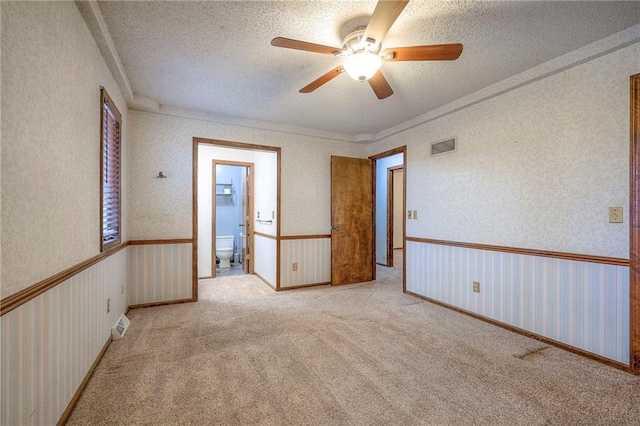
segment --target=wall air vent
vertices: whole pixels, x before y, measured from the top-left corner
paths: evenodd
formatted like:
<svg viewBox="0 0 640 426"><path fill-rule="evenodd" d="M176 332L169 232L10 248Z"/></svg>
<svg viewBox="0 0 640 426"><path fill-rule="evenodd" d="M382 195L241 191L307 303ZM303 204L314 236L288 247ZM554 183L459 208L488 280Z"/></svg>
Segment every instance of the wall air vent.
<svg viewBox="0 0 640 426"><path fill-rule="evenodd" d="M447 153L455 152L457 149L457 137L453 137L445 140L434 142L430 144L430 156L434 156Z"/></svg>

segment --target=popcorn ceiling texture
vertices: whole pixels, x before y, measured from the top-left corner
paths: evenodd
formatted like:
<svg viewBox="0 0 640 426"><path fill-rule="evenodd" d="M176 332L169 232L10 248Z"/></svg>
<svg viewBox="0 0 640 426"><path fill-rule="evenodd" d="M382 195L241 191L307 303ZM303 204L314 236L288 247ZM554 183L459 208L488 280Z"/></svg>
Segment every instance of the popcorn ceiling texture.
<svg viewBox="0 0 640 426"><path fill-rule="evenodd" d="M341 75L309 95L301 95L297 90L344 62L342 57L272 47L269 42L275 37L281 36L337 47L341 47L343 26L353 29L348 23L359 17L369 18L375 8L376 0L356 1L322 1L99 2L100 9L135 94L153 99L163 105L235 117L338 133L345 136L376 134L502 80L627 28L640 22L640 6L635 2L452 1L416 0L409 2L383 41L385 47L449 43L463 43L464 50L459 60L394 63L383 63L382 69L395 93L383 101L378 100L369 86Z"/></svg>
<svg viewBox="0 0 640 426"><path fill-rule="evenodd" d="M407 144L407 209L419 210L419 219L406 221L408 236L628 258L629 159L629 76L639 71L640 43L628 47L409 130L367 147L370 154ZM458 153L429 158L429 143L451 135L458 135ZM608 224L609 206L624 207L624 224Z"/></svg>
<svg viewBox="0 0 640 426"><path fill-rule="evenodd" d="M1 266L2 297L7 296L98 254L100 249L99 151L100 85L104 86L114 100L123 116L122 154L123 158L123 234L126 241L127 107L74 2L3 2L1 36L2 68L2 188L2 251Z"/></svg>

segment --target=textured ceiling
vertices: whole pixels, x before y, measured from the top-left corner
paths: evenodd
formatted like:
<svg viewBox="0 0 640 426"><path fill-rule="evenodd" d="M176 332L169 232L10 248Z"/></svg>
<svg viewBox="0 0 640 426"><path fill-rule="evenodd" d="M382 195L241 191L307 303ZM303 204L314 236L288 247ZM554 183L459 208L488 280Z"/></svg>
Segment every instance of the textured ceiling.
<svg viewBox="0 0 640 426"><path fill-rule="evenodd" d="M245 119L264 121L348 135L376 134L497 82L632 26L640 23L640 2L447 1L414 0L409 3L383 41L383 47L452 43L463 43L464 51L457 61L384 63L381 69L395 93L385 100L378 100L369 86L342 75L309 94L298 94L299 89L341 63L342 59L322 54L271 47L270 40L279 36L340 47L343 28L347 22L370 16L376 5L375 1L295 1L175 2L113 1L97 2L134 94L155 100L162 105Z"/></svg>

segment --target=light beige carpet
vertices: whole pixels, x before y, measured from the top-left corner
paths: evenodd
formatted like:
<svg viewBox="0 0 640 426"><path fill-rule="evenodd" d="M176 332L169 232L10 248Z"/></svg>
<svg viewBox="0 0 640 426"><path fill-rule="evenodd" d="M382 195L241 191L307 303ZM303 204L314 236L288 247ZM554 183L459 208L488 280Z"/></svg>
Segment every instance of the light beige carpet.
<svg viewBox="0 0 640 426"><path fill-rule="evenodd" d="M527 425L538 424L585 425L640 424L640 378L401 293L397 269L380 267L377 282L338 287L275 292L254 276L239 276L200 281L200 302L130 311L131 326L123 340L113 341L70 419L69 424L155 424L382 425L386 424Z"/></svg>

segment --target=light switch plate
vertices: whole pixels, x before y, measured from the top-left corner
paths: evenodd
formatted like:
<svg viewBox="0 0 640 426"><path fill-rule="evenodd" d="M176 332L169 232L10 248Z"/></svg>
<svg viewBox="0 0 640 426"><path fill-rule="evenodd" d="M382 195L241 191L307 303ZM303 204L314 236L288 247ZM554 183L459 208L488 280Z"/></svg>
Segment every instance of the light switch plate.
<svg viewBox="0 0 640 426"><path fill-rule="evenodd" d="M623 208L621 207L610 207L609 210L609 222L612 223L622 223L623 221Z"/></svg>
<svg viewBox="0 0 640 426"><path fill-rule="evenodd" d="M407 219L411 220L410 219L412 218L412 214L411 210L408 210L407 213Z"/></svg>
<svg viewBox="0 0 640 426"><path fill-rule="evenodd" d="M418 217L418 213L415 209L413 212L413 219L417 219Z"/></svg>

